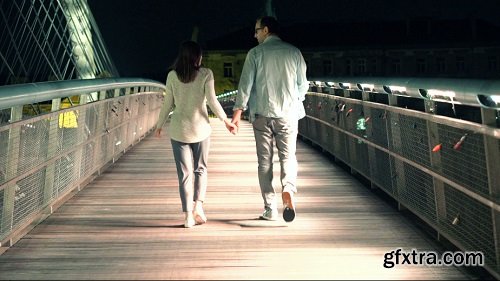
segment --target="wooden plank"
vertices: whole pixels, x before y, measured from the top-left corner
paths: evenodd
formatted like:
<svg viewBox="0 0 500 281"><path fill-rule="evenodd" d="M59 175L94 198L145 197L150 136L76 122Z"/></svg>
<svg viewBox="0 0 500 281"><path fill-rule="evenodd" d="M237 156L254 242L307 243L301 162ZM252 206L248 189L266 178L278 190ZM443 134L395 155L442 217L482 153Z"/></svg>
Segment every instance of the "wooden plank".
<svg viewBox="0 0 500 281"><path fill-rule="evenodd" d="M410 221L343 170L302 142L298 142L299 178L299 192L297 196L297 218L293 223L261 221L257 219L263 208L257 177L257 163L251 126L245 123L238 136L230 135L218 120L212 120L214 126L209 164L209 186L205 207L208 220L206 224L188 229L182 227L183 222L174 163L168 135L161 138L149 136L125 154L108 170L62 206L52 215L0 256L0 280L29 279L252 279L476 279L475 274L458 267L402 265L389 269L383 267L383 254L396 249L443 252L442 247ZM276 185L279 178L279 162L275 159Z"/></svg>

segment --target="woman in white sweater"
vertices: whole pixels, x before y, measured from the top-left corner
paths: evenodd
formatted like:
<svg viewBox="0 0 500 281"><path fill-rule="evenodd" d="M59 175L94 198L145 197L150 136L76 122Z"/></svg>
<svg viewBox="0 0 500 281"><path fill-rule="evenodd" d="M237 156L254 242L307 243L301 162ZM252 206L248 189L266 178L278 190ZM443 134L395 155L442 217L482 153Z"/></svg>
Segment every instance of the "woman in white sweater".
<svg viewBox="0 0 500 281"><path fill-rule="evenodd" d="M201 67L202 55L201 47L196 42L186 41L181 44L178 55L168 74L166 82L166 94L157 124L155 134L159 137L169 115L172 111L170 124L167 130L170 137L177 170L182 209L185 214L185 227L191 227L197 224L205 223L207 219L204 213L202 206L207 191L207 163L209 151L211 128L207 108L207 103L218 118L225 123L228 130L232 133L236 134L236 127L227 117L215 94L213 73L210 69Z"/></svg>

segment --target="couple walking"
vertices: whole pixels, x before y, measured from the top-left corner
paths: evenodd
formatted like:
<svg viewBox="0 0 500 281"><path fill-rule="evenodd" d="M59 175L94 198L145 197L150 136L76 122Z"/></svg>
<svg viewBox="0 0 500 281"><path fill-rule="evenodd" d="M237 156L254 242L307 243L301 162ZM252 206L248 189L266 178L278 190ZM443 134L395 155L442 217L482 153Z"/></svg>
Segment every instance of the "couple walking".
<svg viewBox="0 0 500 281"><path fill-rule="evenodd" d="M298 120L305 116L303 104L308 87L305 62L299 49L281 40L278 36L280 27L275 18L266 16L256 20L254 36L259 44L248 52L239 82L238 93L234 107L232 120L228 119L215 95L213 74L210 69L202 67L202 49L196 42L188 41L182 43L177 57L168 74L166 84L166 95L157 124L155 134L159 137L168 115L172 112L170 125L168 129L177 170L182 209L185 214L185 228L205 223L207 219L202 206L205 199L207 188L207 160L209 151L211 130L206 105L207 103L216 116L223 122L230 133L237 134L241 119L242 112L248 109L253 128L258 159L258 178L264 204L264 211L260 218L267 220L277 220L279 215L276 193L272 185L273 175L273 146L276 142L280 164L283 208L283 219L290 223L295 217L294 195L297 191L296 182L297 176L296 142L298 130Z"/></svg>

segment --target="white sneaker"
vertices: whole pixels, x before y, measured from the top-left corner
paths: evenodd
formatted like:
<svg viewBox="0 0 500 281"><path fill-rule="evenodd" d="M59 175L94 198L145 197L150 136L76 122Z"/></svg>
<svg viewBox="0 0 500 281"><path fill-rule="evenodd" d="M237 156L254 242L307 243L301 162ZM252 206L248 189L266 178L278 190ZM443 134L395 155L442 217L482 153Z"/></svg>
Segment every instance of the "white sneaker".
<svg viewBox="0 0 500 281"><path fill-rule="evenodd" d="M195 221L196 224L202 224L206 223L207 219L202 206L203 202L201 201L196 201L194 207L193 214Z"/></svg>
<svg viewBox="0 0 500 281"><path fill-rule="evenodd" d="M259 217L260 219L273 221L277 220L279 215L277 210L268 209L266 208L263 214Z"/></svg>
<svg viewBox="0 0 500 281"><path fill-rule="evenodd" d="M195 220L193 215L192 212L186 212L185 219L184 227L187 228L189 228L195 225Z"/></svg>
<svg viewBox="0 0 500 281"><path fill-rule="evenodd" d="M200 210L195 210L194 209L193 214L196 224L202 224L206 223L207 219L205 213L204 215L203 209L198 209Z"/></svg>

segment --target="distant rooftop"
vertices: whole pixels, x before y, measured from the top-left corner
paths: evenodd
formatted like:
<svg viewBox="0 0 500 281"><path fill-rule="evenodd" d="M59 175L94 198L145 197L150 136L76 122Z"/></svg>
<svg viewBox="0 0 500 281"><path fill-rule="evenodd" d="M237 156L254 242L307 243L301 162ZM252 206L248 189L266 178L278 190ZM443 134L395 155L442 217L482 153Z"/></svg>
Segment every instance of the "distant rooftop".
<svg viewBox="0 0 500 281"><path fill-rule="evenodd" d="M280 37L284 40L293 44L302 49L320 49L325 48L332 49L357 48L390 47L421 47L428 46L445 47L482 46L495 45L500 46L500 27L486 21L479 19L474 20L466 19L437 20L425 19L413 19L409 20L370 22L366 21L350 22L309 22L289 24L283 24ZM204 49L209 50L247 50L257 45L257 41L254 37L254 25L248 26L217 38L206 41Z"/></svg>

